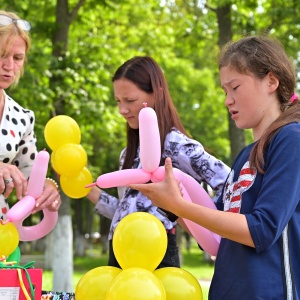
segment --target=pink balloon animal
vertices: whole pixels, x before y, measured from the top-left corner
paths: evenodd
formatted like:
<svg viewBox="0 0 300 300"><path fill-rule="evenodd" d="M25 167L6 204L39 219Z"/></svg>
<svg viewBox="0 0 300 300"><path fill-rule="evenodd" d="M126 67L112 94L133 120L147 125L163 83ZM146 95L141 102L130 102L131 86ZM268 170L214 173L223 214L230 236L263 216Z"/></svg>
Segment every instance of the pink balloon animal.
<svg viewBox="0 0 300 300"><path fill-rule="evenodd" d="M31 241L39 239L50 233L56 224L58 216L58 212L51 212L47 209L43 209L44 216L42 220L39 224L32 226L23 226L22 224L25 219L30 215L32 211L35 207L35 201L42 193L48 168L49 157L50 159L49 153L45 150L38 153L32 169L28 183L27 195L19 201L8 211L7 216L7 221L4 223L11 222L16 226L19 233L19 239L22 241Z"/></svg>
<svg viewBox="0 0 300 300"><path fill-rule="evenodd" d="M109 188L119 186L126 186L132 183L145 183L151 180L153 182L159 182L165 179L165 168L159 165L161 157L161 148L160 137L156 113L152 108L146 107L146 103L144 103L145 108L142 108L139 114L139 126L140 148L140 157L142 169L126 169L104 174L98 177L95 184L93 183L85 187L97 185L101 188ZM182 186L185 199L212 209L216 209L216 208L211 198L198 182L193 178L187 174L176 168L173 168L174 175L177 180L179 180ZM182 219L195 239L204 250L211 255L216 256L217 254L220 242L220 236L193 222L186 219Z"/></svg>

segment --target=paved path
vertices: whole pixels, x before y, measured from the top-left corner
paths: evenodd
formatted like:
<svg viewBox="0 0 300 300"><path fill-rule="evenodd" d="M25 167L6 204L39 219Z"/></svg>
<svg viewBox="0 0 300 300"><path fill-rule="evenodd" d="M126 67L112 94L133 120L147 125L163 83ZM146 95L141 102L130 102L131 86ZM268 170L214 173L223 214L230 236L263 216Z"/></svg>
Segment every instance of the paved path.
<svg viewBox="0 0 300 300"><path fill-rule="evenodd" d="M44 255L29 255L25 254L27 255L21 255L20 264L23 265L29 262L34 261L35 261L34 267L37 268L41 268L43 269L45 264L45 260Z"/></svg>

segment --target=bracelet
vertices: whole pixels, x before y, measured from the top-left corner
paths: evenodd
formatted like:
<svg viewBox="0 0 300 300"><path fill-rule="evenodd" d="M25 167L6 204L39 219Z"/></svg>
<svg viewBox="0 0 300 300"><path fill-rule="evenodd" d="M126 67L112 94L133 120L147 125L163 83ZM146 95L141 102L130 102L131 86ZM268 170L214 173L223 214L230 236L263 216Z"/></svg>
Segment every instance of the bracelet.
<svg viewBox="0 0 300 300"><path fill-rule="evenodd" d="M59 190L59 187L56 181L53 179L49 177L48 177L45 179L49 181L57 188L55 189Z"/></svg>

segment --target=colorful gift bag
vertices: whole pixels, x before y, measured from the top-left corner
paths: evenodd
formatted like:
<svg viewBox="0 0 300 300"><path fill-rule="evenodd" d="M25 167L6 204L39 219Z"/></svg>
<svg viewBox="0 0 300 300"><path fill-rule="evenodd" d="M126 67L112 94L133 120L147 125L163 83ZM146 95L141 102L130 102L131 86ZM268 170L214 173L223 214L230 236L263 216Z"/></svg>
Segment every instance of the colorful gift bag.
<svg viewBox="0 0 300 300"><path fill-rule="evenodd" d="M14 300L40 300L42 292L42 269L32 269L34 262L27 263L23 266L17 265L8 265L0 262L0 299L7 300L5 299Z"/></svg>

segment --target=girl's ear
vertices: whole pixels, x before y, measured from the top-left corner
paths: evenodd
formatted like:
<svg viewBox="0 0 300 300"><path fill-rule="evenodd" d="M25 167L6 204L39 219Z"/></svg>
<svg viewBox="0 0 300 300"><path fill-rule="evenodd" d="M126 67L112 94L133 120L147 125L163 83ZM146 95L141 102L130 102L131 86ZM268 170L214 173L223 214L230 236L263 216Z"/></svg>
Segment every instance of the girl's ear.
<svg viewBox="0 0 300 300"><path fill-rule="evenodd" d="M273 92L277 89L279 85L279 81L278 79L273 72L270 72L267 74L268 78L268 84L271 92Z"/></svg>

